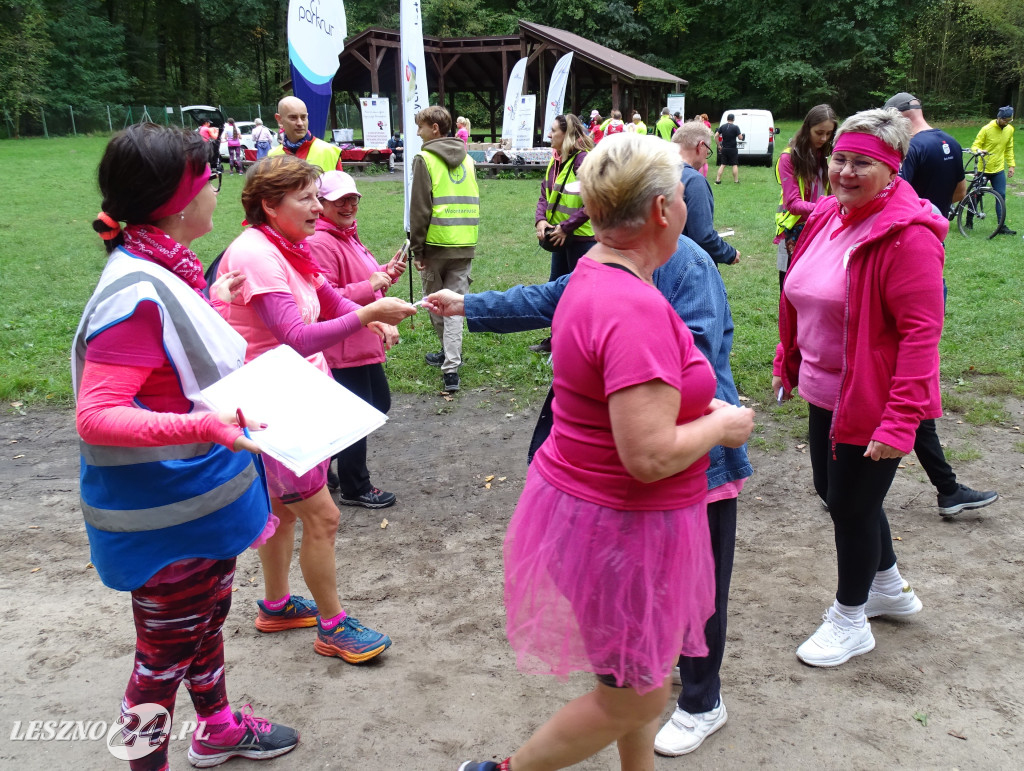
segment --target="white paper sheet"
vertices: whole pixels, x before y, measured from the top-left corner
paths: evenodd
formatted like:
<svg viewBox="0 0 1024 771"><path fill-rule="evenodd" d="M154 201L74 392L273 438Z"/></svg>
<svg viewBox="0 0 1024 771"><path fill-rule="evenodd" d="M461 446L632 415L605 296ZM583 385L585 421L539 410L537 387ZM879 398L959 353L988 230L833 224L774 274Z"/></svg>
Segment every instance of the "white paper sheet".
<svg viewBox="0 0 1024 771"><path fill-rule="evenodd" d="M388 417L339 384L288 346L282 345L263 354L200 392L213 411L233 411L240 408L248 421L259 421L268 425L266 430L252 432L252 438L265 452L299 475L304 474L321 462L382 426Z"/></svg>

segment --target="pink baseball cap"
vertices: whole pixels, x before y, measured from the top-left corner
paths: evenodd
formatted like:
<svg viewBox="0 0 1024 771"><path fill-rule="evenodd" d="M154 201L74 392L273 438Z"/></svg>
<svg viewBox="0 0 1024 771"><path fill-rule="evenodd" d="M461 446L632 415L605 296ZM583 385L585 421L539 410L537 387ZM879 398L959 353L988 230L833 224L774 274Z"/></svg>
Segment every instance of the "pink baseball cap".
<svg viewBox="0 0 1024 771"><path fill-rule="evenodd" d="M357 189L354 179L348 174L342 171L332 170L322 175L319 180L319 188L318 197L330 201L335 201L345 196L354 194L362 198Z"/></svg>

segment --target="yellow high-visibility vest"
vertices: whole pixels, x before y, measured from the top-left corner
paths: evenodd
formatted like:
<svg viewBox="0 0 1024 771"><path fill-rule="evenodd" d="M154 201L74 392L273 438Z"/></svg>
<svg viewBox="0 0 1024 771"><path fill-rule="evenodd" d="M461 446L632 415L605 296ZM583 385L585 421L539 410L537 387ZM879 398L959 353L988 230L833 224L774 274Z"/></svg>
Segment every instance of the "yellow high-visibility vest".
<svg viewBox="0 0 1024 771"><path fill-rule="evenodd" d="M577 180L574 169L576 153L566 161L562 171L557 175L552 188L547 190L546 197L548 206L546 214L546 220L555 226L568 219L584 206L582 198L579 194L573 194L565 192L565 186ZM573 231L574 235L591 237L595 234L589 219ZM552 158L546 170L545 179L547 179L552 167L556 162Z"/></svg>
<svg viewBox="0 0 1024 771"><path fill-rule="evenodd" d="M425 238L425 244L446 247L458 247L475 246L478 240L479 210L479 191L473 159L467 155L459 166L450 169L440 156L425 148L420 153L431 179L432 187L432 214Z"/></svg>

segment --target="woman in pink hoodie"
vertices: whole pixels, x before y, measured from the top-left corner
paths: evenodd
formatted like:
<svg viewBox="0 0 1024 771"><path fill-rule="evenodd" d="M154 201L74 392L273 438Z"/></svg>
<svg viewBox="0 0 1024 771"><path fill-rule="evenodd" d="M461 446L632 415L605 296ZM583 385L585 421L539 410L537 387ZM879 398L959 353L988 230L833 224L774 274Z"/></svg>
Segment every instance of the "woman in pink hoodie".
<svg viewBox="0 0 1024 771"><path fill-rule="evenodd" d="M921 611L922 603L898 571L888 523L882 504L902 457L912 450L919 421L941 415L938 344L942 327L942 243L949 225L896 174L910 140L910 123L895 110L869 110L850 117L838 130L828 172L833 195L819 200L805 226L787 273L780 303L780 340L773 368L773 389L780 400L789 398L795 385L809 405L809 438L814 486L833 518L838 564L838 590L817 631L796 650L798 658L811 666L836 666L875 647L868 618L881 615L908 616Z"/></svg>
<svg viewBox="0 0 1024 771"><path fill-rule="evenodd" d="M395 257L385 265L380 266L358 237L356 217L361 196L352 177L345 172L329 171L320 178L319 198L323 209L314 234L308 241L312 255L322 268L325 278L340 294L358 305L366 305L382 298L392 284L404 273L406 265ZM387 413L390 408L390 393L384 369L385 352L398 341L398 330L393 325L373 323L323 351L336 381L382 412ZM365 437L336 454L341 504L383 509L394 504L397 496L372 485L366 463L367 443Z"/></svg>

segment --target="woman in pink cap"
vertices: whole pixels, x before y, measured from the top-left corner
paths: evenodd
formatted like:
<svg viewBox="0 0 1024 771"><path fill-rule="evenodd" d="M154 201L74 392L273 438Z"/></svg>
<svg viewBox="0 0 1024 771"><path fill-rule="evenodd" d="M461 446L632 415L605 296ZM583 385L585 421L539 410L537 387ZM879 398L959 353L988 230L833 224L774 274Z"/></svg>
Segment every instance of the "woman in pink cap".
<svg viewBox="0 0 1024 771"><path fill-rule="evenodd" d="M919 421L941 415L938 348L943 318L942 270L948 221L935 213L897 173L910 141L910 122L896 111L875 109L852 115L838 130L828 170L833 195L820 199L809 217L797 245L784 282L779 313L780 342L773 366L773 388L778 399L789 399L794 386L809 404L809 440L814 487L833 518L838 565L838 588L818 630L796 650L799 659L810 666L836 666L875 648L869 618L881 615L900 617L918 613L923 605L898 571L889 525L882 504L903 456L912 450Z"/></svg>
<svg viewBox="0 0 1024 771"><path fill-rule="evenodd" d="M361 196L352 177L342 171L329 171L320 178L319 199L323 209L314 234L308 240L312 255L323 270L324 277L342 295L362 307L384 297L388 289L406 270L406 262L397 260L401 252L385 265L380 265L358 237L356 217ZM373 323L326 349L324 354L336 381L382 412L387 413L392 402L383 364L388 350L398 342L398 329L392 325ZM372 485L366 462L368 441L364 438L336 454L338 484L341 504L371 508L384 508L394 504L397 496Z"/></svg>

